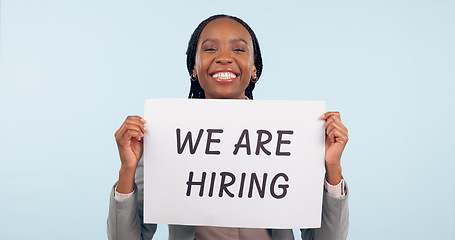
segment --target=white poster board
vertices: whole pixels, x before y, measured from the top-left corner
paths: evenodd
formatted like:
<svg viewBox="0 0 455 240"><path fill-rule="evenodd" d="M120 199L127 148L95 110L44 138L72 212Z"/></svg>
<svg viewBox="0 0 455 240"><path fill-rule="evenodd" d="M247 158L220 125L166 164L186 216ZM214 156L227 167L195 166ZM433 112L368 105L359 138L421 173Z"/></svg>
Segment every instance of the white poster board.
<svg viewBox="0 0 455 240"><path fill-rule="evenodd" d="M325 112L325 102L317 101L282 101L236 100L174 99L146 100L144 117L148 131L144 137L144 223L151 223L259 228L320 228L324 174L324 162L325 146L324 121L318 118Z"/></svg>

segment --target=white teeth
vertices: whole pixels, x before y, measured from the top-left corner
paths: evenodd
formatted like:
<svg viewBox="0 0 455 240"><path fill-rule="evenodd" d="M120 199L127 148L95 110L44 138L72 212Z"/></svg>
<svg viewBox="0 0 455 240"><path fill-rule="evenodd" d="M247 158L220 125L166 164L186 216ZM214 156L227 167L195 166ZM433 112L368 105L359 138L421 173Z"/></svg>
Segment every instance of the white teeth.
<svg viewBox="0 0 455 240"><path fill-rule="evenodd" d="M212 77L219 79L231 79L236 77L236 74L235 74L231 72L219 72L212 75Z"/></svg>

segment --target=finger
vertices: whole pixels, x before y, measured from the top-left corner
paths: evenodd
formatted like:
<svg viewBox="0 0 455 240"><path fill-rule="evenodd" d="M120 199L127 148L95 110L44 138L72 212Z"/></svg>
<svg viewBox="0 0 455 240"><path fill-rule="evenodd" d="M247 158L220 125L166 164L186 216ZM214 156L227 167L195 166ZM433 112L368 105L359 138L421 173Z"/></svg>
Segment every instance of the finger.
<svg viewBox="0 0 455 240"><path fill-rule="evenodd" d="M347 132L348 130L342 122L340 117L338 116L333 116L333 124L335 124L338 128L343 130L343 131Z"/></svg>
<svg viewBox="0 0 455 240"><path fill-rule="evenodd" d="M331 115L327 118L325 123L324 124L325 128L329 127L327 126L333 123L334 122L341 122L341 120L337 115L333 114Z"/></svg>
<svg viewBox="0 0 455 240"><path fill-rule="evenodd" d="M329 117L329 118L325 120L324 127L327 128L328 128L329 125L332 124L333 120L333 118Z"/></svg>
<svg viewBox="0 0 455 240"><path fill-rule="evenodd" d="M130 119L133 119L137 116L128 116L117 131L116 131L114 135L115 135L116 138L119 134L122 135L124 134L124 131L123 131L126 124Z"/></svg>
<svg viewBox="0 0 455 240"><path fill-rule="evenodd" d="M126 144L133 138L137 138L139 141L143 135L143 133L142 132L135 129L131 129L123 128L123 130L116 136L116 140L118 144Z"/></svg>
<svg viewBox="0 0 455 240"><path fill-rule="evenodd" d="M331 116L326 122L324 125L326 129L326 132L331 132L329 131L333 128L337 128L345 132L349 131L346 128L341 121L342 120L337 117L339 116Z"/></svg>
<svg viewBox="0 0 455 240"><path fill-rule="evenodd" d="M336 127L330 127L327 131L326 133L328 137L330 134L334 134L335 135L331 135L334 139L335 140L341 139L343 143L344 142L347 142L348 136L348 132L343 130L343 129Z"/></svg>
<svg viewBox="0 0 455 240"><path fill-rule="evenodd" d="M126 120L130 120L135 123L139 124L139 125L144 133L148 131L147 130L145 127L146 120L138 116L130 116L131 118Z"/></svg>
<svg viewBox="0 0 455 240"><path fill-rule="evenodd" d="M145 124L146 122L146 120L138 116L128 116L125 120L124 122L128 122L140 124Z"/></svg>
<svg viewBox="0 0 455 240"><path fill-rule="evenodd" d="M128 135L130 136L125 139L125 140L127 139L132 140L136 139L137 141L141 141L143 137L143 133L138 131L133 130L129 130L127 131L125 136L129 136Z"/></svg>
<svg viewBox="0 0 455 240"><path fill-rule="evenodd" d="M137 123L125 123L125 125L122 131L126 132L131 131L137 131L142 137L143 133L141 126L136 124Z"/></svg>
<svg viewBox="0 0 455 240"><path fill-rule="evenodd" d="M126 144L125 140L126 141L130 141L129 140L134 137L135 138L139 141L143 138L143 133L147 131L146 130L144 126L140 123L138 125L137 121L132 121L130 120L129 122L127 121L123 123L120 129L116 132L116 137L115 135L116 141L120 144ZM130 132L127 136L126 132L127 133Z"/></svg>
<svg viewBox="0 0 455 240"><path fill-rule="evenodd" d="M327 137L328 135L328 137L332 143L338 142L339 143L343 143L343 144L347 142L348 141L348 137L347 133L343 132L338 129L333 129L332 131L328 132Z"/></svg>
<svg viewBox="0 0 455 240"><path fill-rule="evenodd" d="M143 133L147 132L147 129L145 127L145 120L141 118L137 119L127 119L125 122L125 124L130 125L134 125L140 128Z"/></svg>
<svg viewBox="0 0 455 240"><path fill-rule="evenodd" d="M134 120L139 121L143 123L146 123L145 119L144 119L139 116L135 115L133 116L129 116L124 120L126 121L130 120Z"/></svg>
<svg viewBox="0 0 455 240"><path fill-rule="evenodd" d="M336 124L332 122L331 124L327 126L326 131L327 136L329 132L330 133L332 130L333 132L333 129L337 128L337 125Z"/></svg>
<svg viewBox="0 0 455 240"><path fill-rule="evenodd" d="M130 143L130 141L134 140L141 141L143 137L143 133L137 130L133 129L129 129L124 132L124 134L120 135L117 140L118 145L122 146L129 145Z"/></svg>
<svg viewBox="0 0 455 240"><path fill-rule="evenodd" d="M333 112L327 112L320 116L321 121L322 120L325 120L329 118L330 116L335 115L339 117L341 119L340 113L335 111L331 111Z"/></svg>
<svg viewBox="0 0 455 240"><path fill-rule="evenodd" d="M124 126L124 124L123 122L119 129L115 132L114 136L116 137L114 138L117 138L122 130L123 130Z"/></svg>
<svg viewBox="0 0 455 240"><path fill-rule="evenodd" d="M146 121L140 117L138 116L128 116L125 120L121 126L117 132L116 130L115 136L122 135L124 134L124 131L128 130L128 127L134 125L138 126L141 130L143 133L147 132L147 130L144 125ZM127 129L124 128L127 127Z"/></svg>
<svg viewBox="0 0 455 240"><path fill-rule="evenodd" d="M337 142L337 137L335 131L332 131L327 134L327 135L331 143L333 143Z"/></svg>

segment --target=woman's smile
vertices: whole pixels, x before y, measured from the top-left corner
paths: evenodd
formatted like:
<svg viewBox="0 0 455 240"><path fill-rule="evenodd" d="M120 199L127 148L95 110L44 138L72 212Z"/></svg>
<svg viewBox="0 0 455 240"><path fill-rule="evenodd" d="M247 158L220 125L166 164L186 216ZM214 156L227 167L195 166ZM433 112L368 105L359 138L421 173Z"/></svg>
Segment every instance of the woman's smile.
<svg viewBox="0 0 455 240"><path fill-rule="evenodd" d="M210 76L215 79L214 80L219 82L222 83L226 83L233 82L237 77L239 75L231 71L221 70L220 70L210 74Z"/></svg>

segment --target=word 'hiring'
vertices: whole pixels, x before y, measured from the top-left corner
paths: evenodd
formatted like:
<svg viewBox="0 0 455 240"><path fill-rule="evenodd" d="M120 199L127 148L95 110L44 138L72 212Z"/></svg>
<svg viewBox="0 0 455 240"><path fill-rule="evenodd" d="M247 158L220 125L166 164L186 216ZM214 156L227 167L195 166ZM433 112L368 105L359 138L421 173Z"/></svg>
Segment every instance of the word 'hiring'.
<svg viewBox="0 0 455 240"><path fill-rule="evenodd" d="M248 198L252 198L255 188L260 198L264 198L266 191L269 189L270 194L273 198L278 199L285 198L289 184L276 184L280 177L286 182L290 179L285 173L279 173L274 176L270 182L269 188L267 188L267 182L268 174L264 173L262 177L262 183L259 179L256 173L251 173L249 176L249 182L246 178L248 174L242 173L240 177L240 182L236 181L236 178L234 174L229 172L220 172L219 177L220 175L218 195L221 199L225 194L231 198L235 198L234 190L238 198L242 198L246 187ZM204 193L207 173L202 171L200 181L193 181L194 173L192 170L189 174L189 179L187 182L187 190L186 195L191 197L192 187L195 186L199 186L199 197L203 197ZM215 182L217 178L216 172L212 172L207 196L212 198L216 186L218 186ZM281 193L277 193L277 188L281 189Z"/></svg>

